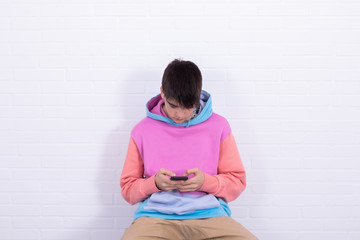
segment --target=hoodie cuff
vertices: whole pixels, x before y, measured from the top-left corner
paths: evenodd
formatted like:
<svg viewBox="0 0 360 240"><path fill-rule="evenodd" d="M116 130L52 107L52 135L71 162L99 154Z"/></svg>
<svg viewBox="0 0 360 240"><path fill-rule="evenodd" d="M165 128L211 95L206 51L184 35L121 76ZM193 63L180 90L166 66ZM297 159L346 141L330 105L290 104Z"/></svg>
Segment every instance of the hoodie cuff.
<svg viewBox="0 0 360 240"><path fill-rule="evenodd" d="M217 192L219 187L219 182L217 177L210 175L206 173L204 173L205 176L203 185L202 186L199 190L207 193L213 194Z"/></svg>
<svg viewBox="0 0 360 240"><path fill-rule="evenodd" d="M151 176L151 177L144 180L141 187L141 191L144 195L149 196L154 193L156 192L160 192L160 191L157 187L155 183L155 175Z"/></svg>

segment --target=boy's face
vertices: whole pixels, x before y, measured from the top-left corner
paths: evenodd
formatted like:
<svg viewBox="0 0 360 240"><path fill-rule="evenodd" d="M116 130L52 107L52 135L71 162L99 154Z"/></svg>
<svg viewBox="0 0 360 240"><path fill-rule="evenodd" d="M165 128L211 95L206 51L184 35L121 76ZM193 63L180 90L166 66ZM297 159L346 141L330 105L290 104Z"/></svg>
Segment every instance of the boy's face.
<svg viewBox="0 0 360 240"><path fill-rule="evenodd" d="M189 121L193 116L194 108L196 107L190 108L183 108L185 107L179 105L176 101L167 99L164 94L162 88L160 88L161 92L161 96L164 100L165 104L164 105L164 110L167 116L171 119L176 123L180 123Z"/></svg>

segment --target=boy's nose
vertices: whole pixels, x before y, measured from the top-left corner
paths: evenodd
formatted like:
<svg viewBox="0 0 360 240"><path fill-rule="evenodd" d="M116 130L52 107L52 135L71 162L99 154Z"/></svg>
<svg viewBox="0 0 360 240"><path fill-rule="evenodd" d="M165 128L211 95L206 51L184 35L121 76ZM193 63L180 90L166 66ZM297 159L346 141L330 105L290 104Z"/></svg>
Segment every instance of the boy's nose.
<svg viewBox="0 0 360 240"><path fill-rule="evenodd" d="M182 118L186 116L187 114L186 110L180 110L177 112L177 116L180 118Z"/></svg>
<svg viewBox="0 0 360 240"><path fill-rule="evenodd" d="M175 118L180 119L184 118L182 117L184 116L180 113L178 112L175 114Z"/></svg>
<svg viewBox="0 0 360 240"><path fill-rule="evenodd" d="M183 111L176 111L175 114L175 118L179 120L183 120L185 117L185 115Z"/></svg>

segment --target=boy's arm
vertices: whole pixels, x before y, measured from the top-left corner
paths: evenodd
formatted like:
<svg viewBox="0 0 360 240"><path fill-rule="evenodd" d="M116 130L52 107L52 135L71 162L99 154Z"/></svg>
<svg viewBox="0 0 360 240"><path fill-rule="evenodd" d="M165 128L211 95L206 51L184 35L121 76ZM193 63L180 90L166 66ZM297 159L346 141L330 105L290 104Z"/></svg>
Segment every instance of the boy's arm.
<svg viewBox="0 0 360 240"><path fill-rule="evenodd" d="M155 175L148 178L143 178L144 169L144 165L140 153L134 140L131 137L129 144L127 153L120 180L121 192L125 200L131 204L135 204L149 197L152 193L160 191L155 184Z"/></svg>
<svg viewBox="0 0 360 240"><path fill-rule="evenodd" d="M223 140L220 145L220 150L218 166L218 174L214 176L204 173L205 175L203 186L198 190L206 192L221 198L228 202L235 200L241 193L245 189L246 185L246 177L245 170L240 157L234 137L231 132L230 135Z"/></svg>

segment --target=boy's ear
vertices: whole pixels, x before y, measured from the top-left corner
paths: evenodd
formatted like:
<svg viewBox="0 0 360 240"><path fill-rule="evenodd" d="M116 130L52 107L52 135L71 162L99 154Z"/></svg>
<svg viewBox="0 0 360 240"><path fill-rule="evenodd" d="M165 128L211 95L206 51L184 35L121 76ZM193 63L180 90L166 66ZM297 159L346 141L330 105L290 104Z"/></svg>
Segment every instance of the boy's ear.
<svg viewBox="0 0 360 240"><path fill-rule="evenodd" d="M165 96L163 91L162 86L160 88L161 96L164 100L165 98Z"/></svg>

